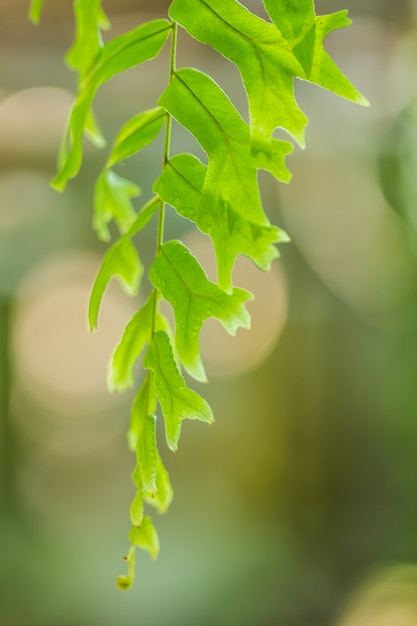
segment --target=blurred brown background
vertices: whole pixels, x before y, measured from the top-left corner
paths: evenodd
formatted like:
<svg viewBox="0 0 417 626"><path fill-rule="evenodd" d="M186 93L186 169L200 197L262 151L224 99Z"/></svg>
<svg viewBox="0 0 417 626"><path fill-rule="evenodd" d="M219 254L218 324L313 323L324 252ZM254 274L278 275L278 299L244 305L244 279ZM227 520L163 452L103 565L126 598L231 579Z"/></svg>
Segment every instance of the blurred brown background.
<svg viewBox="0 0 417 626"><path fill-rule="evenodd" d="M125 442L132 394L110 396L105 387L107 363L125 324L144 296L131 300L114 284L104 298L98 333L88 335L86 317L89 292L106 246L97 242L90 225L93 185L107 154L87 145L82 172L62 196L49 188L60 138L73 98L77 78L64 67L62 58L74 38L71 1L46 0L40 27L27 23L28 1L0 2L0 626L282 626L412 626L417 624L417 144L417 6L413 0L316 1L318 14L348 8L354 26L330 35L326 48L371 103L370 109L359 108L311 85L296 83L300 103L310 119L305 153L297 148L288 161L294 179L287 187L260 173L264 203L272 221L289 231L293 243L281 246L282 257L265 276L243 262L236 268L236 284L255 290L252 331L229 341L213 322L205 328L202 344L211 383L200 390L214 406L216 425L185 423L178 453L171 455L161 439L161 451L171 474L176 497L168 515L155 520L163 548L156 564L138 552L136 586L127 594L117 591L113 579L125 570L121 557L126 551L133 461ZM117 78L101 88L94 108L110 145L119 127L131 114L154 105L167 81L167 49L159 58ZM191 64L213 74L247 118L245 96L235 67L182 34L179 65ZM108 37L166 12L168 1L114 0L102 3L114 26ZM125 164L122 174L139 182L145 202L161 164L161 144L157 142ZM166 236L183 237L193 250L210 264L210 249L170 212ZM145 264L153 257L154 241L152 227L136 239ZM194 150L194 140L176 128L174 151ZM261 13L261 1L243 2Z"/></svg>

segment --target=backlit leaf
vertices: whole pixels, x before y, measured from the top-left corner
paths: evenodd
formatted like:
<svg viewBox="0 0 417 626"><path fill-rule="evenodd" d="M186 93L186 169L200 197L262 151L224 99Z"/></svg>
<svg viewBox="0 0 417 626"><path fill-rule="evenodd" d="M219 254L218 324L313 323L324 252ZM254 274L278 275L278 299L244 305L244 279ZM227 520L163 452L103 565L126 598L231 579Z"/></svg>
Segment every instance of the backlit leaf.
<svg viewBox="0 0 417 626"><path fill-rule="evenodd" d="M232 268L242 242L250 235L251 223L261 227L270 227L270 223L262 208L257 181L257 170L260 165L251 148L250 130L225 94L211 78L197 70L185 69L178 71L159 101L180 123L192 132L208 155L209 159L199 206L199 226L212 237L216 253L219 285L228 291L232 288L231 277ZM292 151L292 146L287 142L277 142L270 158L275 159L274 169L281 172L281 179L288 182L290 175L284 164L284 155ZM274 229L275 241L279 239L278 230ZM270 251L271 259L278 253ZM248 253L246 246L242 253Z"/></svg>
<svg viewBox="0 0 417 626"><path fill-rule="evenodd" d="M169 477L169 475L161 460L160 456L157 451L157 462L156 485L156 491L154 492L144 491L144 499L146 503L156 508L159 513L165 513L171 504L173 497L173 491Z"/></svg>
<svg viewBox="0 0 417 626"><path fill-rule="evenodd" d="M98 238L104 241L109 241L111 237L108 227L109 222L114 218L121 234L125 234L134 221L137 215L132 203L131 199L140 195L141 191L139 187L130 181L116 174L110 169L105 169L101 174L97 180L94 197L93 226L97 233Z"/></svg>
<svg viewBox="0 0 417 626"><path fill-rule="evenodd" d="M31 2L29 12L29 18L32 23L37 25L39 23L43 6L44 2L44 0L31 0Z"/></svg>
<svg viewBox="0 0 417 626"><path fill-rule="evenodd" d="M158 55L171 31L171 24L168 20L158 19L144 24L112 40L101 49L89 71L81 82L79 93L73 108L69 123L68 142L68 147L65 159L61 157L61 167L52 182L53 186L62 192L69 179L74 177L78 173L82 160L82 139L92 102L99 87L109 79L123 71L140 64Z"/></svg>
<svg viewBox="0 0 417 626"><path fill-rule="evenodd" d="M162 409L165 425L166 440L171 450L176 451L181 430L181 424L184 419L197 419L211 423L214 421L212 411L207 402L193 390L189 389L179 371L174 358L168 334L164 331L159 331L154 334L152 342L144 360L144 366L154 371L157 396Z"/></svg>
<svg viewBox="0 0 417 626"><path fill-rule="evenodd" d="M151 557L156 560L159 550L159 539L157 533L149 516L144 516L140 527L133 526L129 534L129 538L133 545L142 549L150 553Z"/></svg>
<svg viewBox="0 0 417 626"><path fill-rule="evenodd" d="M152 334L153 316L154 296L152 293L146 302L133 316L125 328L122 338L115 351L112 358L109 375L109 382L110 388L114 391L123 391L134 386L134 379L133 372L134 366L144 349L146 345L150 343Z"/></svg>
<svg viewBox="0 0 417 626"><path fill-rule="evenodd" d="M125 236L121 238L107 250L92 289L89 306L89 325L91 330L94 330L97 326L99 310L102 298L105 290L111 278L115 276L130 295L135 295L139 288L140 282L143 272L143 267L141 263L135 247L129 238Z"/></svg>
<svg viewBox="0 0 417 626"><path fill-rule="evenodd" d="M174 310L176 329L176 345L181 362L190 374L198 380L205 381L206 377L199 350L199 334L204 320L210 317L214 317L218 319L229 333L234 335L239 327L250 328L250 315L243 304L254 297L245 290L235 288L229 295L208 279L203 269L187 248L179 241L169 241L162 246L149 272L149 277L152 282L161 292L164 298L170 302Z"/></svg>
<svg viewBox="0 0 417 626"><path fill-rule="evenodd" d="M201 231L212 236L217 244L217 248L221 249L221 243L224 238L225 254L232 258L242 253L252 259L260 269L265 271L269 269L272 260L278 256L278 249L272 244L289 241L287 234L276 226L266 225L260 225L242 217L232 208L229 209L229 222L233 226L226 237L224 224L220 221L218 229L201 209L201 199L207 168L196 157L186 154L177 155L169 160L165 169L154 185L154 191L159 194L162 200L174 207L179 214L195 223ZM257 160L261 159L264 153L258 153Z"/></svg>
<svg viewBox="0 0 417 626"><path fill-rule="evenodd" d="M139 151L144 147L152 142L158 135L166 119L166 113L164 109L160 107L142 112L130 119L120 130L107 162L107 167L111 167L115 164L120 162L128 158Z"/></svg>

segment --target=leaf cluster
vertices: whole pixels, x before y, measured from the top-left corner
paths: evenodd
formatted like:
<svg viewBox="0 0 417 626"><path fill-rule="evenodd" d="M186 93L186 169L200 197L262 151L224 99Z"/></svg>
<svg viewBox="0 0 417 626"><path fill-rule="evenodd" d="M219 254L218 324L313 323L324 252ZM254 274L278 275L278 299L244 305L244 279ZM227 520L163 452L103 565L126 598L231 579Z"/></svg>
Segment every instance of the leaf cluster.
<svg viewBox="0 0 417 626"><path fill-rule="evenodd" d="M230 335L251 325L246 305L253 295L233 285L232 272L237 255L246 255L264 272L278 255L277 243L289 240L285 232L270 222L264 210L258 186L258 169L266 170L281 182L288 183L291 176L284 159L293 151L292 139L304 148L307 117L298 106L294 92L294 78L309 81L357 103L367 103L327 54L322 42L329 33L350 23L345 11L317 17L312 0L281 2L263 0L271 21L265 21L234 0L172 0L167 18L148 21L104 44L100 32L110 26L99 0L74 0L76 37L65 61L78 75L78 91L58 160L58 171L51 184L62 192L70 179L76 176L82 164L84 135L101 148L106 144L94 117L92 106L99 87L121 72L155 58L170 39L171 52L167 86L152 109L139 112L121 127L95 185L93 226L100 240L111 242L110 223L114 222L119 233L106 252L92 290L89 311L90 329L97 327L101 301L109 281L116 277L130 294L138 294L145 271L133 238L158 214L158 230L155 257L146 273L152 292L127 325L110 365L109 381L112 391L122 391L136 385L135 365L141 357L145 373L133 404L127 440L137 459L133 476L136 492L130 509L131 525L128 574L118 578L118 587L126 589L133 583L135 546L146 550L155 558L159 549L158 537L150 517L144 514L144 503L164 513L170 505L173 493L168 474L158 451L156 427L157 412L163 416L167 445L176 451L184 418L213 422L212 410L206 401L188 386L182 371L198 381L207 381L199 346L199 333L206 318L216 317ZM177 28L214 49L238 67L247 94L249 110L249 125L213 78L193 67L176 68ZM134 200L141 194L138 184L119 175L117 166L153 142L162 131L165 137L162 171L153 185L153 195L138 211ZM191 222L212 240L217 262L217 282L209 281L202 266L180 240L164 240L164 219L167 206ZM190 131L207 155L207 166L192 154L172 154L171 131L173 120ZM175 330L161 314L161 300L169 302L174 310ZM30 19L38 22L43 0L32 0ZM288 141L274 138L277 127L287 131Z"/></svg>

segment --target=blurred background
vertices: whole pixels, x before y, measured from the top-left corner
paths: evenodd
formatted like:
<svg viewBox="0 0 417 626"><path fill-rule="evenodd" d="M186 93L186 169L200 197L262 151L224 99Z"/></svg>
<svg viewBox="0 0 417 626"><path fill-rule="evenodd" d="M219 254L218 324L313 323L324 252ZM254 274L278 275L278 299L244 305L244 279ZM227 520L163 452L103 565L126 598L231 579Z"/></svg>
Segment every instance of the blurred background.
<svg viewBox="0 0 417 626"><path fill-rule="evenodd" d="M106 292L97 333L88 334L86 318L89 293L106 246L96 240L91 225L93 183L107 154L87 145L81 173L62 196L49 188L58 147L74 95L77 78L63 66L63 56L74 38L71 0L46 0L41 24L36 28L26 22L29 0L0 1L0 626L73 626L415 626L417 622L417 264L417 4L412 0L316 0L318 14L348 8L354 26L329 36L326 47L372 106L360 108L305 83L295 85L301 106L310 119L306 152L297 148L288 161L294 180L286 187L260 172L263 201L271 220L289 232L292 242L281 246L281 256L269 274L261 274L243 261L236 266L235 283L254 291L253 328L230 340L215 322L206 324L201 342L211 384L196 389L210 401L216 415L215 426L185 422L178 453L172 456L160 437L161 452L170 473L176 495L169 514L155 519L162 546L157 563L138 552L136 585L128 594L116 590L114 578L125 570L130 504L134 491L129 477L135 462L125 444L132 394L110 395L106 388L107 365L125 324L144 298L129 299L115 284ZM134 113L154 105L168 78L166 49L158 59L126 73L101 88L94 108L110 146L119 126ZM246 100L236 68L182 33L178 65L193 65L214 75L247 119ZM103 4L112 22L111 37L167 11L167 0L106 0ZM148 199L161 162L160 140L119 170L142 186L142 202ZM212 263L210 245L169 212L167 235L183 238L204 263ZM145 265L153 258L153 226L136 240ZM175 152L196 149L192 138L175 127ZM260 0L243 3L263 16Z"/></svg>

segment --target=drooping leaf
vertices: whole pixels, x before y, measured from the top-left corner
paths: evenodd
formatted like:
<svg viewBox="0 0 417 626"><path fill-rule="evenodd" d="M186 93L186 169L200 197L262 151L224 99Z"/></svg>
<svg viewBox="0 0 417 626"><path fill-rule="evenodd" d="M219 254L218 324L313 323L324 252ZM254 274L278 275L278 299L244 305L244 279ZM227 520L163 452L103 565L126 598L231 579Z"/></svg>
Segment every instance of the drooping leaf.
<svg viewBox="0 0 417 626"><path fill-rule="evenodd" d="M133 545L147 551L153 559L157 558L159 550L159 539L150 517L145 515L143 518L141 526L133 526L130 532L129 537Z"/></svg>
<svg viewBox="0 0 417 626"><path fill-rule="evenodd" d="M157 210L160 205L160 200L158 197L154 197L148 202L144 205L129 228L128 235L132 237L138 232L146 226L153 216Z"/></svg>
<svg viewBox="0 0 417 626"><path fill-rule="evenodd" d="M79 93L73 108L69 123L67 153L61 157L60 169L51 184L58 190L63 191L69 179L74 177L78 173L82 160L82 139L93 100L97 90L106 81L125 70L138 65L158 55L171 31L171 24L168 20L158 19L144 24L112 40L101 49L90 69L81 82Z"/></svg>
<svg viewBox="0 0 417 626"><path fill-rule="evenodd" d="M141 485L137 490L134 497L130 507L130 517L132 525L136 526L140 526L142 523L144 515L144 500L143 489Z"/></svg>
<svg viewBox="0 0 417 626"><path fill-rule="evenodd" d="M103 241L109 241L111 237L108 227L109 222L114 218L121 234L125 234L129 229L135 220L137 215L132 203L131 199L140 195L141 191L139 187L130 181L116 174L110 169L105 169L97 179L94 196L93 226L99 239Z"/></svg>
<svg viewBox="0 0 417 626"><path fill-rule="evenodd" d="M269 153L272 135L275 128L280 127L285 128L303 147L304 143L304 131L308 121L298 106L294 96L293 76L297 73L299 64L286 41L274 25L263 20L234 0L173 0L168 14L197 39L210 45L232 61L239 67L246 89L250 106L252 137L255 149Z"/></svg>
<svg viewBox="0 0 417 626"><path fill-rule="evenodd" d="M135 247L128 236L123 236L109 248L106 253L92 289L89 305L89 311L88 315L90 330L94 330L97 326L98 315L102 298L105 290L111 278L115 276L130 295L135 295L139 288L140 282L143 272L143 267L141 263Z"/></svg>
<svg viewBox="0 0 417 626"><path fill-rule="evenodd" d="M221 243L224 239L225 253L230 257L244 254L253 260L259 268L265 271L269 269L272 260L278 256L278 249L272 244L289 241L289 237L284 231L275 226L267 225L260 225L242 217L231 207L229 211L229 221L233 226L233 230L226 237L224 224L220 221L218 230L201 210L201 199L207 168L194 156L187 154L180 154L169 160L161 176L155 181L154 190L161 198L165 202L174 207L179 214L195 223L202 232L210 234L217 244L217 248L221 250ZM258 153L257 159L261 159L262 153Z"/></svg>
<svg viewBox="0 0 417 626"><path fill-rule="evenodd" d="M209 233L213 240L217 260L219 285L228 291L232 288L231 277L232 268L238 252L248 254L247 245L242 243L250 235L251 223L263 227L270 227L270 223L262 208L257 181L257 170L260 165L259 160L253 154L249 129L225 94L211 78L201 72L191 69L178 70L167 89L160 98L159 103L166 108L171 115L192 132L208 155L209 159L199 206L199 221L203 231ZM273 167L276 172L280 171L282 180L288 182L290 175L284 164L284 155L292 151L292 144L277 140L270 158L275 160ZM270 251L270 258L277 256L277 252ZM275 234L278 240L278 231L274 230Z"/></svg>
<svg viewBox="0 0 417 626"><path fill-rule="evenodd" d="M132 118L120 129L114 145L108 158L106 166L111 167L138 152L144 147L152 142L158 135L166 119L166 113L164 109L160 107L142 112Z"/></svg>
<svg viewBox="0 0 417 626"><path fill-rule="evenodd" d="M176 330L176 345L181 362L189 373L199 381L206 381L205 371L201 360L199 346L199 334L204 320L210 317L216 317L230 334L234 335L239 327L250 328L250 316L243 303L253 298L252 294L242 289L235 288L229 295L208 279L203 269L187 248L179 241L172 240L162 245L149 271L149 277L156 288L160 289L164 298L170 302L174 310Z"/></svg>
<svg viewBox="0 0 417 626"><path fill-rule="evenodd" d="M74 9L76 28L75 42L66 55L66 62L69 67L79 72L80 82L88 73L93 62L103 46L101 31L110 29L110 23L101 6L101 0L75 0L74 5Z"/></svg>
<svg viewBox="0 0 417 626"><path fill-rule="evenodd" d="M168 335L165 331L159 331L154 334L153 339L144 361L144 366L154 372L157 396L163 412L167 444L174 452L177 448L181 430L181 424L184 419L198 419L210 423L214 422L212 411L207 402L193 390L189 389L179 371L173 355L172 347Z"/></svg>
<svg viewBox="0 0 417 626"><path fill-rule="evenodd" d="M147 414L141 421L141 429L138 438L136 451L137 461L143 489L152 494L154 494L157 488L156 484L157 468L157 455L156 432L156 416Z"/></svg>
<svg viewBox="0 0 417 626"><path fill-rule="evenodd" d="M129 447L132 451L136 451L138 443L138 441L142 431L144 421L147 415L156 413L156 395L153 377L148 373L133 402L132 407L130 425L128 433L128 439ZM139 485L141 481L139 474L135 475L134 483Z"/></svg>
<svg viewBox="0 0 417 626"><path fill-rule="evenodd" d="M29 10L29 19L32 23L36 25L39 23L41 15L44 2L44 0L31 0L31 2Z"/></svg>
<svg viewBox="0 0 417 626"><path fill-rule="evenodd" d="M356 89L334 62L324 48L323 42L329 33L335 30L349 26L352 22L347 17L347 10L332 13L328 15L316 16L313 2L306 0L286 2L277 2L273 0L262 0L269 14L289 44L294 54L300 62L303 71L296 76L314 83L358 104L369 105L368 101Z"/></svg>
<svg viewBox="0 0 417 626"><path fill-rule="evenodd" d="M171 504L173 497L173 491L167 470L166 469L163 464L159 454L157 452L157 462L156 485L156 491L154 492L144 491L144 499L146 503L156 508L159 513L165 513Z"/></svg>
<svg viewBox="0 0 417 626"><path fill-rule="evenodd" d="M154 294L151 294L145 303L133 316L127 325L123 334L122 338L115 351L111 362L109 374L109 384L112 391L123 391L134 386L134 379L133 372L134 366L144 349L146 345L150 343L152 335L153 321Z"/></svg>

